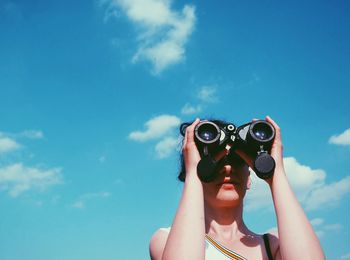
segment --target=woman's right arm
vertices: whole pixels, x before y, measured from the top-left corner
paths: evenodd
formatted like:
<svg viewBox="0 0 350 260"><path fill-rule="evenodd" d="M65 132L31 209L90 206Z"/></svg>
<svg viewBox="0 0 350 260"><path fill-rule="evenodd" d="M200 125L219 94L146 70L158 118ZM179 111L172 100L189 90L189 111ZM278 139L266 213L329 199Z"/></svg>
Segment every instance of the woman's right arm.
<svg viewBox="0 0 350 260"><path fill-rule="evenodd" d="M203 189L202 184L197 175L197 165L200 160L200 156L194 140L194 128L199 122L198 118L193 124L187 127L183 147L183 151L186 173L185 183L180 202L169 234L160 230L155 233L150 242L150 254L152 260L170 260L174 259L191 260L203 260L205 257L205 229L204 208Z"/></svg>

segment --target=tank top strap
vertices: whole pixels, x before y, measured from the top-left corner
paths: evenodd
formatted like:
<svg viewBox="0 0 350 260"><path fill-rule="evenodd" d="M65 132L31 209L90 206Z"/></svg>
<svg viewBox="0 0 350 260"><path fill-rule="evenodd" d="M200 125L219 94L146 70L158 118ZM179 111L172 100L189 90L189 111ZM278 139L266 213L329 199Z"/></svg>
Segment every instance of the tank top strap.
<svg viewBox="0 0 350 260"><path fill-rule="evenodd" d="M269 241L268 234L264 234L263 236L266 252L269 260L273 260L273 256L272 255L270 246Z"/></svg>
<svg viewBox="0 0 350 260"><path fill-rule="evenodd" d="M206 234L205 236L207 241L220 252L224 255L229 259L236 260L246 260L248 259L239 254L229 249L222 245L218 242L212 238L208 235Z"/></svg>

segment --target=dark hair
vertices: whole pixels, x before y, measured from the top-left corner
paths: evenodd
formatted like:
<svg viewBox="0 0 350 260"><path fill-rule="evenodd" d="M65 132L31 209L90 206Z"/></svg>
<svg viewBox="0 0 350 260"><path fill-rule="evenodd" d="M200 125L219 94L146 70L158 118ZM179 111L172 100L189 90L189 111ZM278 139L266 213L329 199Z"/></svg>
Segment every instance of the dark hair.
<svg viewBox="0 0 350 260"><path fill-rule="evenodd" d="M180 171L178 175L178 180L181 180L179 181L184 182L185 181L186 173L184 159L182 150L181 148L180 157L180 163L181 167ZM233 153L231 151L230 155L232 154L232 156L230 156L230 163L231 162L233 161L234 163L241 164L245 162L235 153ZM228 124L228 122L223 120L213 119L207 119L210 121L216 124L220 127L223 127ZM184 138L184 136L181 143L183 147ZM188 125L192 124L194 122L189 122Z"/></svg>

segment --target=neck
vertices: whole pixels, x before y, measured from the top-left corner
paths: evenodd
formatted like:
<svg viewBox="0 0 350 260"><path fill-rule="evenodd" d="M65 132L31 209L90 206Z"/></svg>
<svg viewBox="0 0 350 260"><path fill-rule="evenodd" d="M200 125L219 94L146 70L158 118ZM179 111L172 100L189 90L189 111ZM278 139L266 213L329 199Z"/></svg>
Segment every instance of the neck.
<svg viewBox="0 0 350 260"><path fill-rule="evenodd" d="M221 240L231 240L235 237L239 237L243 234L247 234L249 231L245 225L242 217L243 211L243 205L241 204L233 208L231 207L213 208L208 205L205 206L205 217L206 233L215 238Z"/></svg>

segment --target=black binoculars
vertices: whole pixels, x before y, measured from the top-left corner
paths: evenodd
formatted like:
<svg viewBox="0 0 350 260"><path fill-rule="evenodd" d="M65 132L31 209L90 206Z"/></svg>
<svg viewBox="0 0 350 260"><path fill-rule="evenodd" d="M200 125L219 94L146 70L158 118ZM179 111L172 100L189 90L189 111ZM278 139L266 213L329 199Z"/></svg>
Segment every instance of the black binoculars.
<svg viewBox="0 0 350 260"><path fill-rule="evenodd" d="M220 165L220 162L227 160L227 156L218 161L214 160L214 155L218 152L224 149L229 145L229 157L233 158L238 156L235 152L235 150L241 150L253 158L254 171L259 178L266 179L270 178L273 175L275 167L275 161L269 154L275 135L275 129L270 123L264 120L257 120L237 127L231 123L216 123L212 121L205 120L198 123L194 130L194 136L195 142L201 156L201 159L197 167L197 172L199 177L202 182L212 182L216 177L216 173ZM180 131L183 136L185 135L185 129L192 123L183 123L180 127Z"/></svg>

